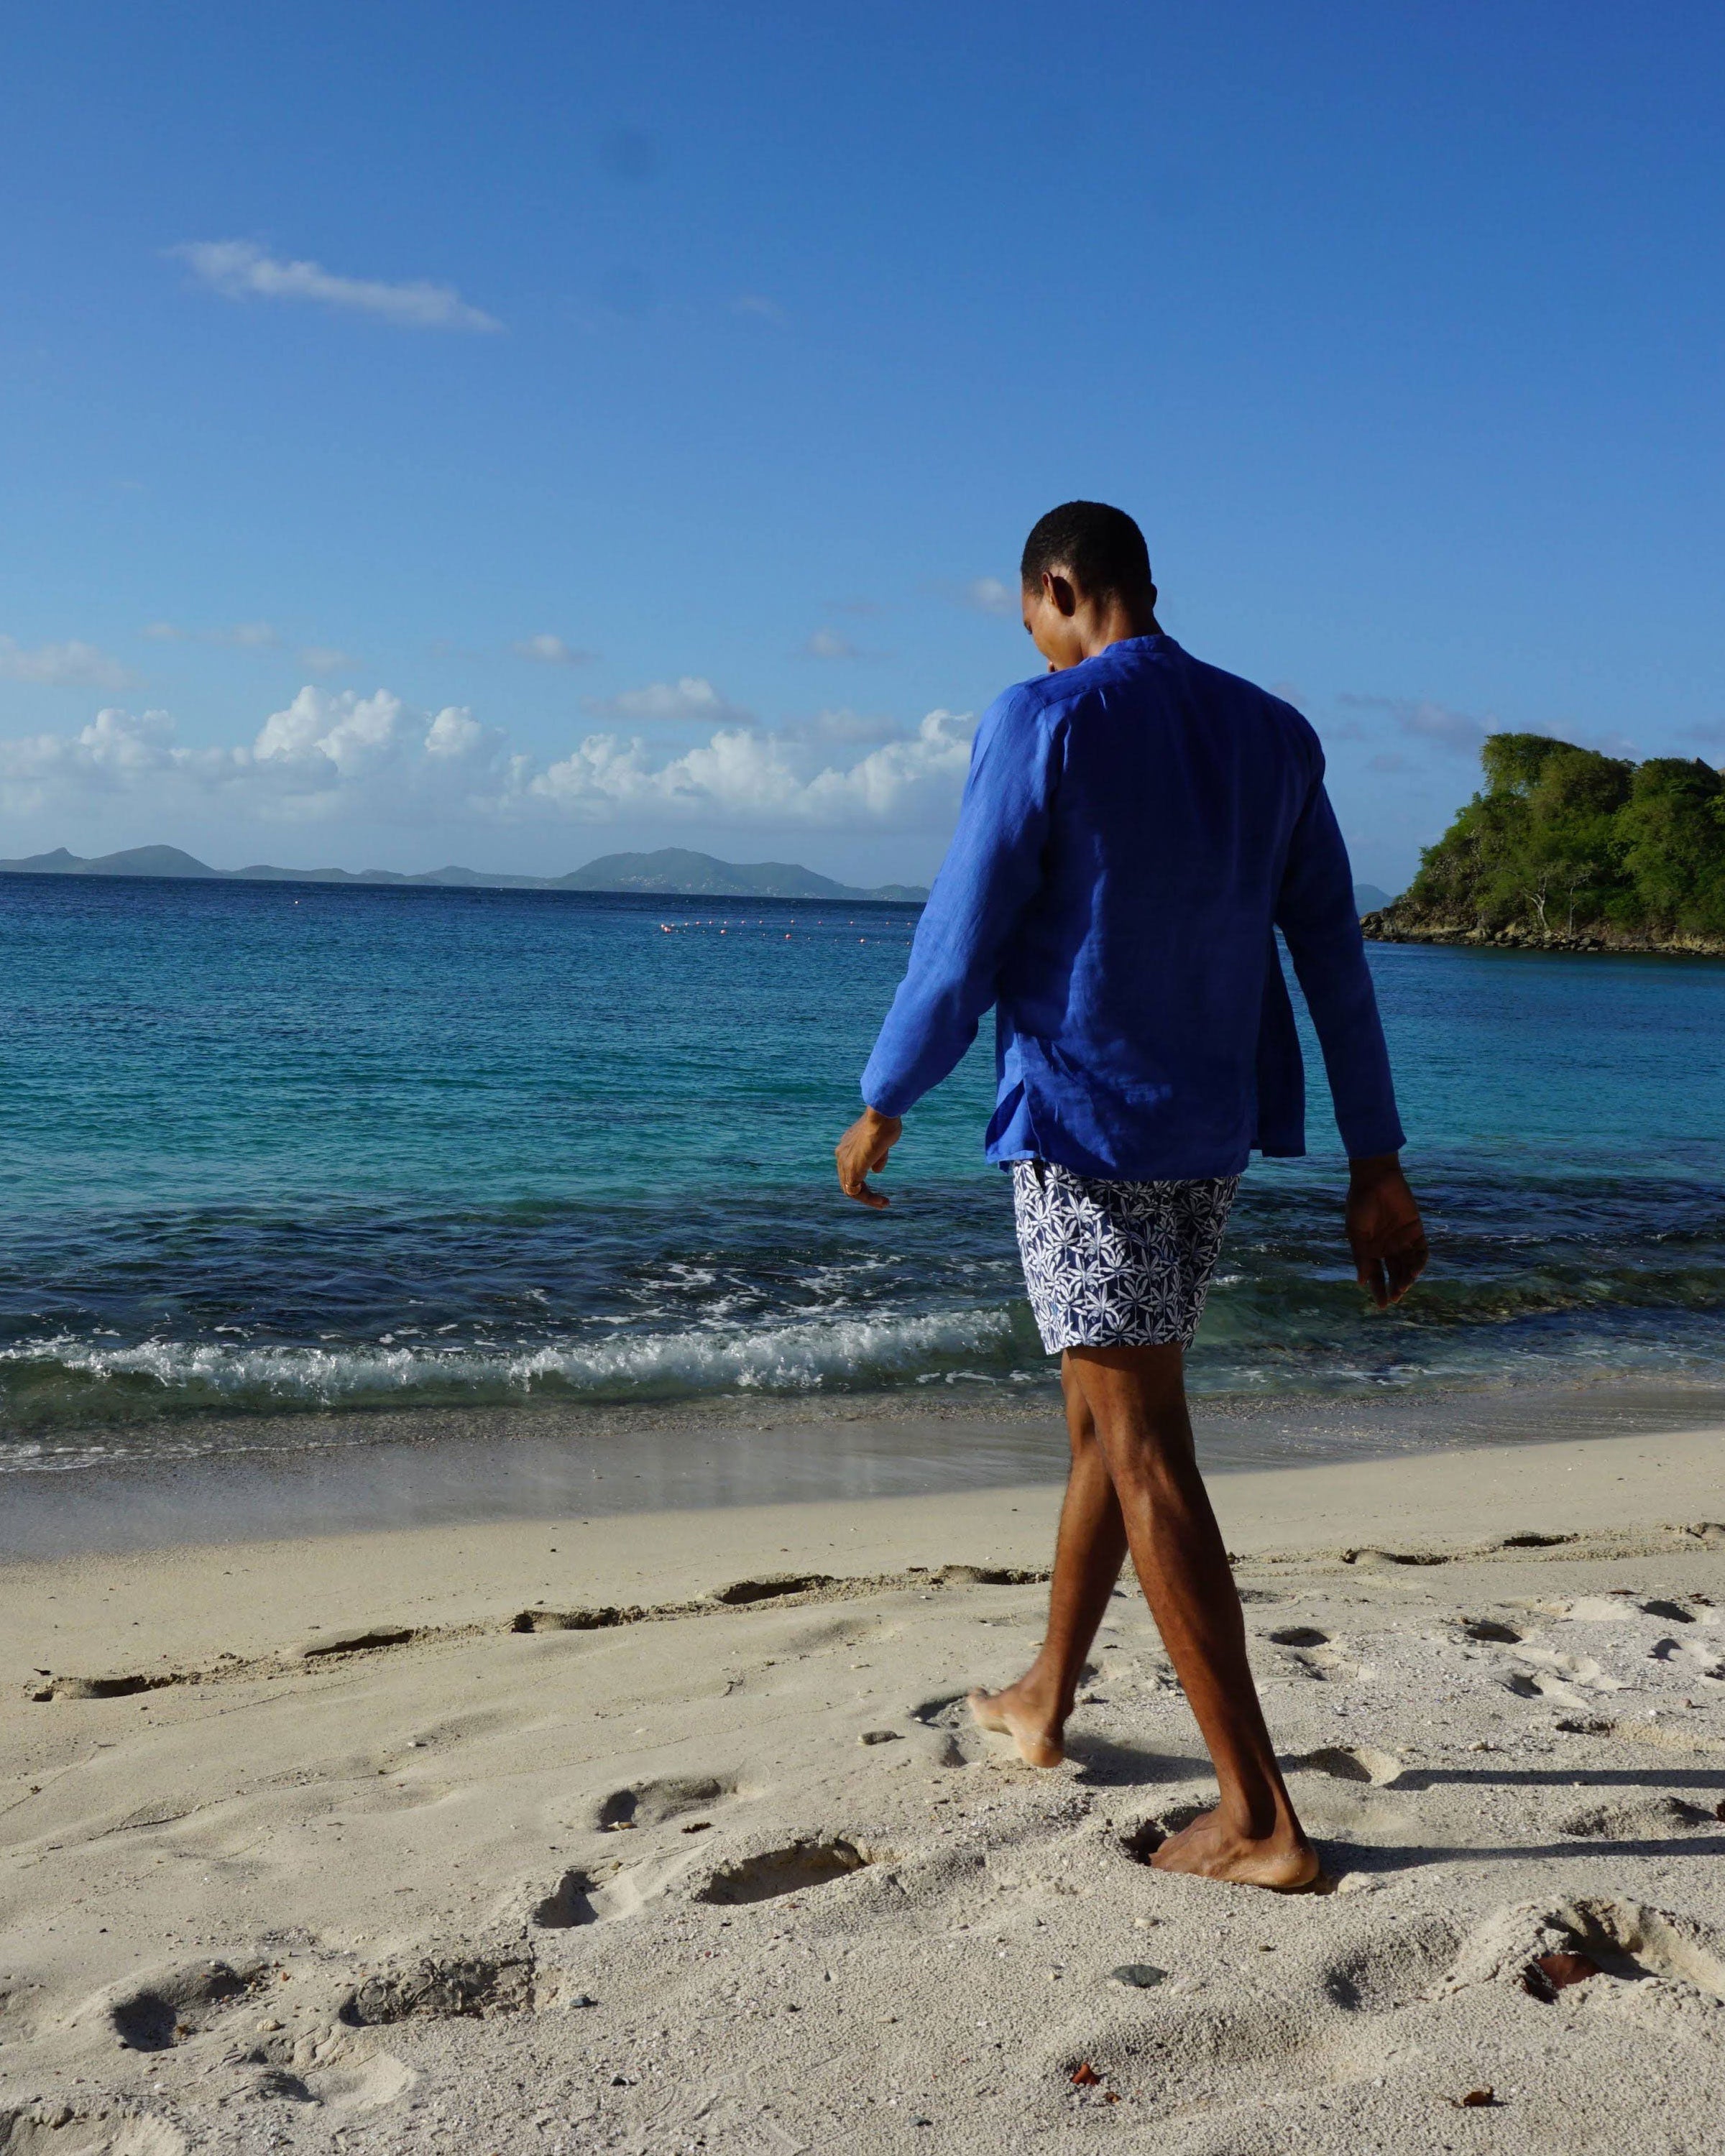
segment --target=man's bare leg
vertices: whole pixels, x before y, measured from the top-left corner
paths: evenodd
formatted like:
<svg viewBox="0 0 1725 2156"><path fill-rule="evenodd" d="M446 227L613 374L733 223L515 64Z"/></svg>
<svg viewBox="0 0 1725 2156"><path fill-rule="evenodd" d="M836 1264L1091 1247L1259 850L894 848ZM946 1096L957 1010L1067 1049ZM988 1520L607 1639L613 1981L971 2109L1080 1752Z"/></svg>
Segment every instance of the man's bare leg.
<svg viewBox="0 0 1725 2156"><path fill-rule="evenodd" d="M1218 1526L1197 1463L1183 1389L1183 1351L1175 1346L1068 1349L1064 1364L1087 1404L1141 1584L1216 1768L1219 1804L1162 1844L1150 1861L1159 1868L1281 1889L1297 1888L1317 1876L1317 1858L1298 1822L1280 1773L1250 1669L1242 1611Z"/></svg>
<svg viewBox="0 0 1725 2156"><path fill-rule="evenodd" d="M1063 1730L1073 1706L1081 1671L1127 1553L1127 1534L1113 1483L1082 1389L1070 1369L1063 1364L1062 1379L1072 1457L1057 1541L1046 1635L1034 1661L1024 1676L999 1693L973 1691L969 1701L973 1715L983 1727L1013 1737L1021 1758L1033 1766L1052 1767L1064 1758Z"/></svg>

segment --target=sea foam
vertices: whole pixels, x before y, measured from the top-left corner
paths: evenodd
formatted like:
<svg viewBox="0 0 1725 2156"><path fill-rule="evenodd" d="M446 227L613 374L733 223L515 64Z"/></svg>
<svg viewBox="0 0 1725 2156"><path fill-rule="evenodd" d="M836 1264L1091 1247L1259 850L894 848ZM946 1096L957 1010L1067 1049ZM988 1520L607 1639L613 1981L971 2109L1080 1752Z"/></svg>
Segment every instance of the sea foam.
<svg viewBox="0 0 1725 2156"><path fill-rule="evenodd" d="M61 1334L0 1348L0 1366L11 1366L7 1389L30 1393L40 1419L49 1421L57 1378L76 1394L80 1415L99 1412L91 1392L125 1394L153 1388L182 1408L377 1404L408 1397L480 1399L555 1394L608 1400L697 1397L739 1389L794 1393L837 1385L847 1389L911 1378L963 1363L972 1377L1008 1376L1014 1336L1014 1313L1004 1306L930 1313L828 1316L750 1328L701 1327L507 1344L439 1342L287 1344L161 1339L116 1346Z"/></svg>

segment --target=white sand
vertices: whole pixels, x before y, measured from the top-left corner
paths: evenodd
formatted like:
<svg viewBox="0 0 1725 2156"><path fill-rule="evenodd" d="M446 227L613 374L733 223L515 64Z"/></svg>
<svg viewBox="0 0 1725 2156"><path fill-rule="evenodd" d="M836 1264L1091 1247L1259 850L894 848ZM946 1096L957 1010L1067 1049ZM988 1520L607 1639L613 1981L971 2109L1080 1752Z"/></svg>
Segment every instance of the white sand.
<svg viewBox="0 0 1725 2156"><path fill-rule="evenodd" d="M1462 2150L1716 2156L1725 2135L1725 1434L1537 1446L1219 1478L1268 1712L1336 1892L1289 1900L1157 1874L1129 1853L1133 1830L1202 1801L1212 1785L1190 1720L1137 1595L1117 1598L1062 1770L1038 1775L967 1728L958 1695L1017 1674L1039 1637L1043 1590L937 1570L1045 1565L1057 1494L1051 1491L408 1532L18 1566L0 1573L0 2151L170 2156L182 2149L948 2151L1114 2147L1193 2155ZM513 1630L531 1606L662 1605L598 1630ZM1582 1948L1601 1972L1543 2000L1522 1982L1536 1954ZM730 1583L788 1572L842 1584L739 1608L703 1599ZM404 1629L412 1639L306 1658L295 1650ZM148 1677L150 1691L91 1697L80 1681ZM1165 1973L1141 1989L1110 1976L1127 1964Z"/></svg>

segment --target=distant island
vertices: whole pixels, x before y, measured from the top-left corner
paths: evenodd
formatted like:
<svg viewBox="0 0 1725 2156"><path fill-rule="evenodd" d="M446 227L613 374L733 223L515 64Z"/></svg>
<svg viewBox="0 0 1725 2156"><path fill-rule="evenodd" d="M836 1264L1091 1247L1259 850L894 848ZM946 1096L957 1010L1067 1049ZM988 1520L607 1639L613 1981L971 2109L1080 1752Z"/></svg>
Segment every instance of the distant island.
<svg viewBox="0 0 1725 2156"><path fill-rule="evenodd" d="M1652 952L1725 955L1725 776L1702 759L1655 758L1635 763L1543 736L1505 732L1488 737L1481 751L1486 785L1461 810L1440 840L1424 851L1420 873L1400 898L1364 917L1364 932L1374 940L1500 946L1558 951Z"/></svg>
<svg viewBox="0 0 1725 2156"><path fill-rule="evenodd" d="M0 860L0 874L67 875L336 885L465 887L628 893L684 897L823 899L843 901L919 903L927 896L926 887L894 883L867 889L846 886L798 865L778 863L733 864L685 848L607 855L557 878L479 872L456 865L413 875L380 870L356 872L337 868L298 870L260 864L229 870L215 869L175 847L152 844L91 858L74 855L64 847L23 859Z"/></svg>

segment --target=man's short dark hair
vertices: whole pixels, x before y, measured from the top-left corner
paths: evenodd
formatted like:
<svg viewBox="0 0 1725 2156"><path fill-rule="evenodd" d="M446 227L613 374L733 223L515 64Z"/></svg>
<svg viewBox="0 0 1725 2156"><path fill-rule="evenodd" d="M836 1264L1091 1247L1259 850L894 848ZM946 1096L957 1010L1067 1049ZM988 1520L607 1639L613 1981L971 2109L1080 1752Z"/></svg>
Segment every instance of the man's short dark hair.
<svg viewBox="0 0 1725 2156"><path fill-rule="evenodd" d="M1088 597L1136 600L1154 588L1146 542L1137 523L1123 511L1100 502L1076 501L1061 505L1042 516L1030 531L1021 559L1021 583L1028 590L1040 588L1044 572L1066 571Z"/></svg>

